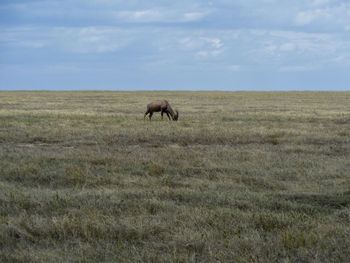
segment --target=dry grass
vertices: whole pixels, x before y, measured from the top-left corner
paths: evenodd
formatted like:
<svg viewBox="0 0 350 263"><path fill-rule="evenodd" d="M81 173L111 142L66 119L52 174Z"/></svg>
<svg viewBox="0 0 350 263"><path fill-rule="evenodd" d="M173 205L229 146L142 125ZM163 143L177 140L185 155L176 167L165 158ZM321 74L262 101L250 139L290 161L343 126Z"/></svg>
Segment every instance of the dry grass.
<svg viewBox="0 0 350 263"><path fill-rule="evenodd" d="M0 262L350 262L350 217L350 93L288 92L284 93L226 92L0 92ZM154 115L152 122L142 120L149 100L166 98L180 113L179 122L160 121L160 114Z"/></svg>

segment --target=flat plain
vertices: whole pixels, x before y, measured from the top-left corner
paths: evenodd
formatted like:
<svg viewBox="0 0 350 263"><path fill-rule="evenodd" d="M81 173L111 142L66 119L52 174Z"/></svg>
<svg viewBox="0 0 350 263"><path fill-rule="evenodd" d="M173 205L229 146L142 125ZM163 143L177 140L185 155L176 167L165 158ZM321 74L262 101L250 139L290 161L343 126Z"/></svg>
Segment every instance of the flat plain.
<svg viewBox="0 0 350 263"><path fill-rule="evenodd" d="M350 92L143 92L79 91L74 92L32 91L4 92L0 93L0 262L350 262ZM174 109L179 109L179 122L161 120L159 113L154 114L151 122L143 119L147 103L156 99L167 99Z"/></svg>

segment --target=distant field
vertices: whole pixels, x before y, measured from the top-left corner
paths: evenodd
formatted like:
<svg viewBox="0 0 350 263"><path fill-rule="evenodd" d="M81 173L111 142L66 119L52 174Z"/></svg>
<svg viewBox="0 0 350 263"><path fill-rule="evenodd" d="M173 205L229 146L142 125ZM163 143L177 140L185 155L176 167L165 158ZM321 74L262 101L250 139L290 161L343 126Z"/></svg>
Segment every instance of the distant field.
<svg viewBox="0 0 350 263"><path fill-rule="evenodd" d="M0 92L0 262L350 262L350 92L145 92L41 92ZM146 104L152 100L165 98L179 113L179 122L160 120L160 114L156 112L151 122L143 120Z"/></svg>

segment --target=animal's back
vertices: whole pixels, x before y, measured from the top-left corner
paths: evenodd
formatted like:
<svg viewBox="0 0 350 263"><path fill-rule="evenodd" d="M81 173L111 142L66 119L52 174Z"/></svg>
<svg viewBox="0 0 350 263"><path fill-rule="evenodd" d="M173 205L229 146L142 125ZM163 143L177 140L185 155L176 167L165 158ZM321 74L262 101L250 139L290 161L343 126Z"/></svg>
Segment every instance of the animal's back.
<svg viewBox="0 0 350 263"><path fill-rule="evenodd" d="M164 107L166 105L166 101L162 100L158 100L150 102L147 106L147 110L150 111L161 111L162 107Z"/></svg>

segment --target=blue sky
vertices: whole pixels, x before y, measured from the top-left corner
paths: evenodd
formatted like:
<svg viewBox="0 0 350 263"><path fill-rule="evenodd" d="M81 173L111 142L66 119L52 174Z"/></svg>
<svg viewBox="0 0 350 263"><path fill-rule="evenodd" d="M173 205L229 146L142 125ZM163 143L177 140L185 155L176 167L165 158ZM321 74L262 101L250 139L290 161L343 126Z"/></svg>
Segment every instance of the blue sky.
<svg viewBox="0 0 350 263"><path fill-rule="evenodd" d="M29 89L97 89L136 90L153 89L167 90L182 89L199 90L350 90L350 1L332 0L219 0L212 1L186 0L171 1L165 0L136 1L105 0L0 0L0 90Z"/></svg>

